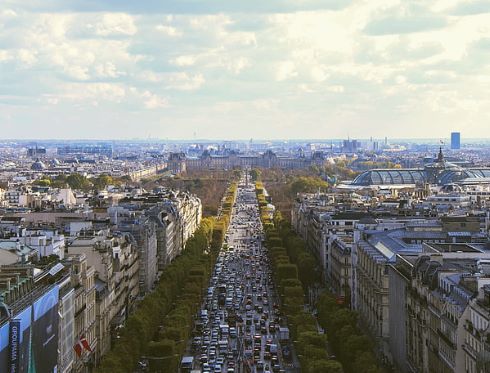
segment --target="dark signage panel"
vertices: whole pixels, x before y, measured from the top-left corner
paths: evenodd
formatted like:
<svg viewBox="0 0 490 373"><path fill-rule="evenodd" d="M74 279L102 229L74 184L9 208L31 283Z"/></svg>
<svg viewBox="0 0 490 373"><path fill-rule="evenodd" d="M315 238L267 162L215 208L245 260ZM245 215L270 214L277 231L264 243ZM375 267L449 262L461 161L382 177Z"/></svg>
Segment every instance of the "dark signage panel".
<svg viewBox="0 0 490 373"><path fill-rule="evenodd" d="M35 302L33 308L33 325L32 348L33 353L32 360L32 368L29 373L57 373L58 343L58 334L59 316L58 311L59 291L59 287L55 286L48 292Z"/></svg>

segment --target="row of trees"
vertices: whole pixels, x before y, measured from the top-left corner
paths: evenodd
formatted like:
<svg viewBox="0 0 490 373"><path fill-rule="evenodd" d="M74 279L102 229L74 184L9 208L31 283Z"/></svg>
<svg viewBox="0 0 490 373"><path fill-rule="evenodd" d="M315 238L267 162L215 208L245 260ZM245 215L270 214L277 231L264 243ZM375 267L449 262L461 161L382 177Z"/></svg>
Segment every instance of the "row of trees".
<svg viewBox="0 0 490 373"><path fill-rule="evenodd" d="M337 304L335 297L327 291L323 292L317 305L318 313L318 320L321 326L328 331L328 339L329 345L341 363L326 358L326 337L317 333L315 321L309 313L300 312L298 306L303 304L304 295L300 290L306 292L312 285L321 281L321 272L317 265L317 261L308 250L304 242L291 228L290 224L283 219L280 212L276 212L271 220L271 211L266 207L261 207L263 223L266 228L267 244L269 254L276 279L280 285L284 310L287 315L292 334L296 340L295 348L301 356L300 361L305 372L358 372L377 373L382 371L378 366L372 350L372 344L368 337L358 328L357 314L344 306ZM259 182L256 188L258 199L263 201L263 184Z"/></svg>
<svg viewBox="0 0 490 373"><path fill-rule="evenodd" d="M357 314L344 306L337 304L336 298L326 290L321 296L317 305L318 313L318 319L321 325L328 330L330 343L334 351L341 362L346 372L355 372L378 373L383 371L378 365L372 350L372 342L358 327L358 323Z"/></svg>
<svg viewBox="0 0 490 373"><path fill-rule="evenodd" d="M97 373L132 373L140 357L146 355L149 359L151 371L174 372L178 370L179 359L185 350L187 342L192 331L193 317L199 308L220 248L223 242L224 235L218 234L217 231L225 230L230 219L231 209L223 207L220 216L216 218L204 218L199 228L187 242L182 254L165 268L156 289L142 300L137 309L128 319L117 341L110 352L104 357L102 363L97 369ZM235 199L237 184L232 182L226 193L224 205Z"/></svg>
<svg viewBox="0 0 490 373"><path fill-rule="evenodd" d="M111 185L120 185L124 182L128 182L131 180L127 178L115 178L109 175L104 174L90 179L78 173L73 173L68 175L61 174L56 177L52 178L44 176L34 182L34 185L57 188L69 188L83 191L98 190L102 190Z"/></svg>
<svg viewBox="0 0 490 373"><path fill-rule="evenodd" d="M320 279L320 272L313 257L305 250L303 242L295 235L279 213L272 215L272 211L266 202L262 183L256 182L256 192L261 213L261 217L266 233L266 243L269 258L274 276L281 299L281 310L285 315L301 364L303 372L312 372L339 373L343 372L341 364L334 360L329 359L326 346L327 340L326 335L318 333L316 321L312 315L304 310L305 290Z"/></svg>

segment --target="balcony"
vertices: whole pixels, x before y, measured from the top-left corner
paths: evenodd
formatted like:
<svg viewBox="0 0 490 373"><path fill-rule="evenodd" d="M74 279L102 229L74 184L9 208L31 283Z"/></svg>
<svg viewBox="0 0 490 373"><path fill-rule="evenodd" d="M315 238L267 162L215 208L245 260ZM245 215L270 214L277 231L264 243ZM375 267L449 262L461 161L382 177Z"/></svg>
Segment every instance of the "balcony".
<svg viewBox="0 0 490 373"><path fill-rule="evenodd" d="M456 344L444 333L440 330L438 328L437 332L438 336L451 348L454 350L456 349Z"/></svg>

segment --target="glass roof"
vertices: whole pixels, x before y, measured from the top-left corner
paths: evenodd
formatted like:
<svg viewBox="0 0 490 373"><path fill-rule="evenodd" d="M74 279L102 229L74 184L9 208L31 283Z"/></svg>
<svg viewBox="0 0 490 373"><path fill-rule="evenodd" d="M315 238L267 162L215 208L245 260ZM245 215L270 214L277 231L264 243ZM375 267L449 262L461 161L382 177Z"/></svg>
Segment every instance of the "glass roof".
<svg viewBox="0 0 490 373"><path fill-rule="evenodd" d="M352 184L361 186L376 185L396 185L424 183L428 179L428 175L423 169L373 169L362 173L355 178ZM490 168L483 169L478 169L449 169L439 174L438 180L439 184L444 185L454 183L469 178L490 178Z"/></svg>
<svg viewBox="0 0 490 373"><path fill-rule="evenodd" d="M379 185L410 184L414 184L425 181L425 173L423 170L409 169L376 169L364 172L354 179L353 184L356 185Z"/></svg>

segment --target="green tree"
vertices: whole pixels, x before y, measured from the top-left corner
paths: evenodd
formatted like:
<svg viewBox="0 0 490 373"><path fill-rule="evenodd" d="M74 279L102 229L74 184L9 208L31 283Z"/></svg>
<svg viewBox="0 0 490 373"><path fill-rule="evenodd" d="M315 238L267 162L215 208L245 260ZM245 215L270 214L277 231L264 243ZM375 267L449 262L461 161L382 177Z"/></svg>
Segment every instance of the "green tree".
<svg viewBox="0 0 490 373"><path fill-rule="evenodd" d="M312 193L316 192L320 189L324 190L328 188L328 183L317 177L297 177L290 185L290 190L292 195L295 196L299 193Z"/></svg>
<svg viewBox="0 0 490 373"><path fill-rule="evenodd" d="M90 189L91 188L91 184L89 180L84 176L80 174L76 173L73 173L66 178L66 182L69 186L70 188L78 190L82 190L86 191Z"/></svg>
<svg viewBox="0 0 490 373"><path fill-rule="evenodd" d="M320 360L314 360L309 363L307 373L318 373L320 372L325 373L342 373L344 372L341 364L338 361L322 359ZM362 369L356 372L364 372L364 370Z"/></svg>
<svg viewBox="0 0 490 373"><path fill-rule="evenodd" d="M113 179L110 175L106 175L104 174L99 176L93 180L93 184L94 188L98 190L102 190L106 188L107 186L115 184Z"/></svg>
<svg viewBox="0 0 490 373"><path fill-rule="evenodd" d="M51 183L51 187L56 188L65 188L67 185L67 179L66 175L62 174L61 174L56 177L57 178L52 179Z"/></svg>
<svg viewBox="0 0 490 373"><path fill-rule="evenodd" d="M356 372L361 371L368 373L379 373L382 371L378 368L376 360L372 352L366 351L356 355L354 363L352 366L352 371Z"/></svg>
<svg viewBox="0 0 490 373"><path fill-rule="evenodd" d="M33 184L38 186L47 187L51 186L52 181L51 180L49 177L45 176L43 176L43 177L35 181L34 182Z"/></svg>
<svg viewBox="0 0 490 373"><path fill-rule="evenodd" d="M319 270L316 259L308 252L303 252L298 256L297 263L298 268L299 278L305 287L309 287L320 280Z"/></svg>
<svg viewBox="0 0 490 373"><path fill-rule="evenodd" d="M261 170L255 168L253 169L252 169L250 173L252 180L253 181L255 182L261 179L262 172L261 171Z"/></svg>

